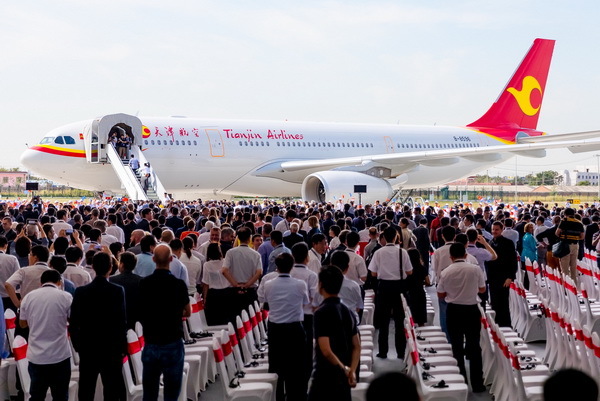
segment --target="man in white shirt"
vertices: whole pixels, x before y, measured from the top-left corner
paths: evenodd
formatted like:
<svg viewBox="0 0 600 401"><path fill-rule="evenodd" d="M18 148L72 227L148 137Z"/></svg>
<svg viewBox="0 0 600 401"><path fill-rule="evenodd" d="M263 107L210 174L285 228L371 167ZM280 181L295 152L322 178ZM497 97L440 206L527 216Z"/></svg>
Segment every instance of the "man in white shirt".
<svg viewBox="0 0 600 401"><path fill-rule="evenodd" d="M100 241L101 245L108 247L113 243L118 242L119 242L117 238L114 236L107 233L107 224L105 220L96 220L98 221L94 222L94 227L100 230L101 234Z"/></svg>
<svg viewBox="0 0 600 401"><path fill-rule="evenodd" d="M327 239L325 235L321 233L316 233L311 238L311 243L312 247L308 253L309 257L309 261L307 265L309 269L317 274L319 273L321 269L324 256L327 251L328 247Z"/></svg>
<svg viewBox="0 0 600 401"><path fill-rule="evenodd" d="M285 219L282 220L275 226L275 230L280 231L285 234L285 232L290 230L292 221L298 216L294 210L288 210L285 215Z"/></svg>
<svg viewBox="0 0 600 401"><path fill-rule="evenodd" d="M0 295L2 298L4 310L9 309L13 309L16 313L16 308L13 304L6 291L4 284L8 278L12 276L20 268L18 260L15 256L6 254L8 243L6 237L0 237Z"/></svg>
<svg viewBox="0 0 600 401"><path fill-rule="evenodd" d="M379 323L379 334L378 338L379 350L377 357L385 359L389 350L388 339L390 320L393 316L395 327L395 344L398 358L403 358L406 345L406 340L403 329L404 311L400 296L406 283L404 282L413 270L407 251L396 245L398 233L394 227L387 227L384 232L384 237L387 243L385 246L375 251L369 269L378 280L378 295L376 301L376 311Z"/></svg>
<svg viewBox="0 0 600 401"><path fill-rule="evenodd" d="M61 230L73 230L73 229L72 225L66 222L66 220L68 213L66 209L59 209L56 214L57 220L56 222L52 224L55 234L58 235L60 234Z"/></svg>
<svg viewBox="0 0 600 401"><path fill-rule="evenodd" d="M70 358L71 352L67 335L67 321L69 317L72 300L72 296L61 288L62 282L60 274L54 270L46 270L41 276L41 288L32 291L23 298L20 310L20 326L24 328L29 327L29 341L26 355L29 362L28 370L31 378L30 390L31 400L45 400L48 388L50 388L54 400L67 400L71 373Z"/></svg>
<svg viewBox="0 0 600 401"><path fill-rule="evenodd" d="M262 274L262 266L260 254L256 251L249 247L252 233L249 228L243 227L237 231L237 236L240 242L239 246L231 249L226 253L223 265L223 274L235 289L237 288L236 294L237 296L237 306L233 312L238 315L244 309L257 300L257 296L256 292L258 285L258 280Z"/></svg>
<svg viewBox="0 0 600 401"><path fill-rule="evenodd" d="M62 274L64 278L70 280L74 284L76 288L91 283L92 279L91 275L80 266L80 264L83 258L83 251L79 248L74 246L70 246L65 252L65 256L67 263L66 271Z"/></svg>
<svg viewBox="0 0 600 401"><path fill-rule="evenodd" d="M438 297L447 300L447 324L451 342L453 355L457 362L461 374L466 378L466 372L464 358L466 350L470 365L470 382L473 392L477 393L487 390L483 384L482 359L480 344L481 317L478 305L480 300L478 294L486 292L486 287L483 273L479 267L465 261L466 253L463 244L456 243L451 245L450 252L453 263L442 272L437 289Z"/></svg>
<svg viewBox="0 0 600 401"><path fill-rule="evenodd" d="M115 237L121 244L125 244L125 235L123 229L117 225L117 216L114 214L108 214L106 222L107 222L106 233L107 234Z"/></svg>
<svg viewBox="0 0 600 401"><path fill-rule="evenodd" d="M30 266L17 270L5 283L5 288L8 295L16 307L19 308L21 303L16 294L16 289L20 288L21 300L30 292L40 287L40 279L42 274L49 269L47 262L49 259L49 251L45 246L37 245L32 248L29 257Z"/></svg>
<svg viewBox="0 0 600 401"><path fill-rule="evenodd" d="M312 302L318 290L318 275L312 271L308 269L307 265L308 261L308 246L303 242L295 244L292 248L292 253L295 263L290 273L291 277L303 281L306 285L309 297L309 304L303 306L304 317L303 324L306 334L305 365L304 364L305 382L307 386L312 372L313 364L313 342L314 338L313 321L313 314Z"/></svg>
<svg viewBox="0 0 600 401"><path fill-rule="evenodd" d="M356 251L360 238L357 232L349 232L346 237L346 245L347 247L345 251L349 254L350 262L348 271L345 275L345 277L357 283L362 288L367 277L367 268L364 260Z"/></svg>

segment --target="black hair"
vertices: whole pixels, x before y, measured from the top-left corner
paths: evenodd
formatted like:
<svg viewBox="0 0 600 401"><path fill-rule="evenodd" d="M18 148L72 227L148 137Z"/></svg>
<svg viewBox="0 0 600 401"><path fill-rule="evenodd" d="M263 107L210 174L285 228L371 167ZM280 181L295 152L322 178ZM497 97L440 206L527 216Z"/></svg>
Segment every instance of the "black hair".
<svg viewBox="0 0 600 401"><path fill-rule="evenodd" d="M293 257L297 264L298 263L304 263L308 255L308 250L309 252L308 246L303 242L299 242L292 247L292 253Z"/></svg>
<svg viewBox="0 0 600 401"><path fill-rule="evenodd" d="M104 276L110 271L112 267L112 263L111 258L107 253L101 252L97 252L92 259L92 269L96 272L97 276Z"/></svg>
<svg viewBox="0 0 600 401"><path fill-rule="evenodd" d="M350 256L349 258L348 252L339 250L333 252L330 259L331 264L339 268L344 273L348 270L350 261Z"/></svg>
<svg viewBox="0 0 600 401"><path fill-rule="evenodd" d="M466 250L464 245L458 242L456 243L451 244L450 249L450 256L453 258L464 258L466 255Z"/></svg>
<svg viewBox="0 0 600 401"><path fill-rule="evenodd" d="M288 253L282 253L275 258L275 263L279 272L282 273L286 274L290 272L294 265L294 257Z"/></svg>
<svg viewBox="0 0 600 401"><path fill-rule="evenodd" d="M43 272L40 278L41 285L48 283L54 283L54 284L58 283L61 279L61 275L58 271L50 269Z"/></svg>
<svg viewBox="0 0 600 401"><path fill-rule="evenodd" d="M323 267L319 273L319 281L322 289L327 293L331 295L337 295L341 288L343 281L344 276L341 270L337 267L333 265L330 265Z"/></svg>
<svg viewBox="0 0 600 401"><path fill-rule="evenodd" d="M135 254L131 252L123 252L120 256L120 261L123 265L124 270L131 272L135 269L137 261L137 258Z"/></svg>

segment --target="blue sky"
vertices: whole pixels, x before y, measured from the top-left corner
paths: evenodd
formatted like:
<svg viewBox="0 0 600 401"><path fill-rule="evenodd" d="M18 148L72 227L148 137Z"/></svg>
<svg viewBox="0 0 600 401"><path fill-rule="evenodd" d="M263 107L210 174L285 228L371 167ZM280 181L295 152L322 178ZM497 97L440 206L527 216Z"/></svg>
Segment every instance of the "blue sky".
<svg viewBox="0 0 600 401"><path fill-rule="evenodd" d="M598 2L526 1L483 2L479 1L302 1L84 1L26 1L0 3L0 76L0 115L3 150L0 166L15 167L26 143L34 144L50 129L71 122L116 112L154 116L185 115L193 117L420 124L464 125L478 118L494 101L536 36L557 40L538 128L551 134L600 129L596 100L600 87ZM583 163L596 168L595 152L573 156L567 151L552 151L547 159L518 158L519 172L572 168ZM490 174L514 174L514 161L491 170Z"/></svg>

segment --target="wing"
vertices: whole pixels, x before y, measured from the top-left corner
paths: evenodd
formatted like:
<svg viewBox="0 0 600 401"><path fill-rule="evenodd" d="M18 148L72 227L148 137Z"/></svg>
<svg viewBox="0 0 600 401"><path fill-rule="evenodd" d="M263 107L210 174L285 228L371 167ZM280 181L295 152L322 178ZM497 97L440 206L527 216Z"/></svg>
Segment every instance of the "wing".
<svg viewBox="0 0 600 401"><path fill-rule="evenodd" d="M485 163L501 160L500 154L511 153L521 156L534 157L544 157L547 149L567 148L573 153L579 153L600 150L600 131L526 138L520 139L519 143L510 145L499 145L475 148L433 150L414 152L391 153L339 158L281 161L271 163L256 170L252 175L282 178L291 181L301 182L306 175L319 171L335 169L364 172L374 168L385 168L392 171L391 177L397 176L412 169L418 165L441 167L450 166L458 163L462 160L478 161Z"/></svg>

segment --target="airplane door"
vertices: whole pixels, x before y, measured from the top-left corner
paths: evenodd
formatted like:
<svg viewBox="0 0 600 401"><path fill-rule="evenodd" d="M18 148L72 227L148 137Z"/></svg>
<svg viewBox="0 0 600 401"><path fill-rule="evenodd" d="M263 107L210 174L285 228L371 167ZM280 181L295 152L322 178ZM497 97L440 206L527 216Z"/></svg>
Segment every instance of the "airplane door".
<svg viewBox="0 0 600 401"><path fill-rule="evenodd" d="M386 153L395 153L393 141L391 137L387 136L384 137L384 138L386 149Z"/></svg>
<svg viewBox="0 0 600 401"><path fill-rule="evenodd" d="M205 129L206 134L209 142L209 146L210 152L212 157L224 157L224 145L220 131L217 129Z"/></svg>

